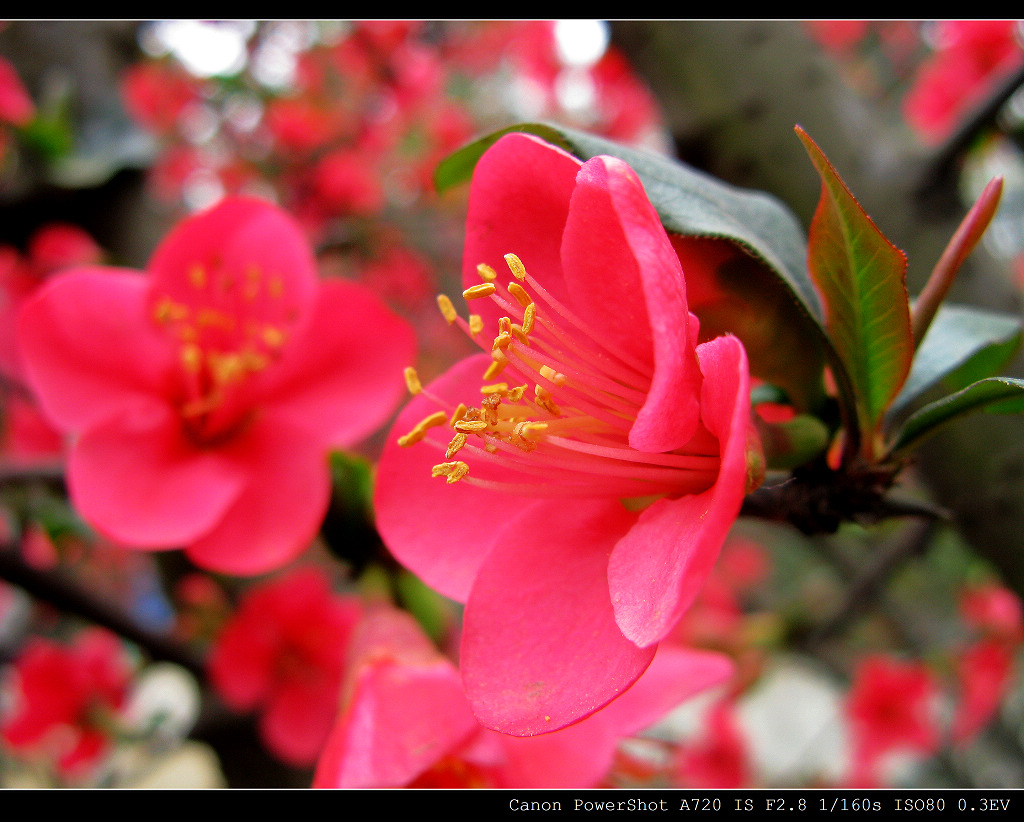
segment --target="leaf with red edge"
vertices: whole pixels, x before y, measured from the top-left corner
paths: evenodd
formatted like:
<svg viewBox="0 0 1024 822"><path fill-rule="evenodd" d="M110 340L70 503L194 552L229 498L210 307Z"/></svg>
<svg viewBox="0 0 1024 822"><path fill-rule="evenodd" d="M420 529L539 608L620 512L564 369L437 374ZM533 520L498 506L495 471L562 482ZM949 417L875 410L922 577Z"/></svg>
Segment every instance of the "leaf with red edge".
<svg viewBox="0 0 1024 822"><path fill-rule="evenodd" d="M874 435L888 406L899 392L909 372L914 350L905 278L906 258L876 227L815 142L798 126L796 130L822 180L821 196L809 233L808 266L825 305L825 326L852 384L853 396L843 398L852 403L863 438L864 454L873 456Z"/></svg>

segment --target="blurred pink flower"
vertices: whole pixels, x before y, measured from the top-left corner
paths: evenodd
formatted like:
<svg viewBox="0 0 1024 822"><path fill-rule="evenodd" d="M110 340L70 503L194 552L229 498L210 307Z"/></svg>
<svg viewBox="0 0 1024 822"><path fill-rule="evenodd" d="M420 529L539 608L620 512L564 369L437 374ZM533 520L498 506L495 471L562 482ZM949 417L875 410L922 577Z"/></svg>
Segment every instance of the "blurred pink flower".
<svg viewBox="0 0 1024 822"><path fill-rule="evenodd" d="M882 655L874 655L864 659L858 666L845 706L852 739L854 786L870 787L875 784L883 757L894 752L913 752L924 756L932 754L939 745L939 732L935 713L938 690L934 677L924 665L912 662L905 662Z"/></svg>
<svg viewBox="0 0 1024 822"><path fill-rule="evenodd" d="M128 111L141 125L157 134L171 133L176 129L183 114L192 104L201 102L201 82L169 61L157 62L141 62L131 66L125 71L121 79L121 93Z"/></svg>
<svg viewBox="0 0 1024 822"><path fill-rule="evenodd" d="M463 277L475 313L467 324L447 303L442 311L489 353L464 359L413 399L398 421L379 465L376 505L381 533L395 556L443 594L467 603L460 658L467 694L482 724L506 733L529 735L559 729L602 707L636 681L702 585L740 508L759 445L751 430L746 355L735 336L696 345L697 323L687 309L684 276L671 244L634 171L617 158L602 156L583 163L539 139L517 133L503 137L479 160L471 185ZM516 277L506 287L493 279L507 252L521 253L508 264ZM486 326L500 329L493 345L480 335Z"/></svg>
<svg viewBox="0 0 1024 822"><path fill-rule="evenodd" d="M110 721L124 702L132 671L118 638L101 629L90 629L77 635L71 645L61 645L46 639L34 638L28 641L12 667L14 691L13 707L0 723L0 737L11 750L28 755L40 752L53 757L56 765L64 775L78 774L94 765L108 748Z"/></svg>
<svg viewBox="0 0 1024 822"><path fill-rule="evenodd" d="M992 583L968 588L962 594L960 600L960 612L965 622L971 627L988 635L1013 643L1018 643L1024 640L1024 612L1020 599L1015 593L1000 585Z"/></svg>
<svg viewBox="0 0 1024 822"><path fill-rule="evenodd" d="M306 767L316 762L336 717L348 640L362 610L358 599L334 594L324 571L310 566L248 590L237 611L218 637L209 662L210 680L226 703L237 711L260 711L259 730L268 749L291 766Z"/></svg>
<svg viewBox="0 0 1024 822"><path fill-rule="evenodd" d="M19 316L19 341L40 405L59 429L76 435L66 470L69 488L76 509L99 531L120 543L145 548L185 547L195 564L220 572L251 575L280 567L298 555L315 535L329 503L330 485L326 450L354 443L374 431L390 415L402 389L395 372L414 354L410 328L361 287L343 280L319 281L311 251L299 228L279 208L255 199L231 198L180 223L155 251L147 273L96 266L77 268L52 279L29 300Z"/></svg>
<svg viewBox="0 0 1024 822"><path fill-rule="evenodd" d="M675 761L677 784L684 787L706 789L728 789L751 787L751 766L749 760L748 744L737 719L734 705L727 699L713 706L707 715L705 732L699 739L682 744L677 751Z"/></svg>
<svg viewBox="0 0 1024 822"><path fill-rule="evenodd" d="M35 115L35 107L15 68L7 59L0 57L0 122L7 123L17 126L26 126Z"/></svg>
<svg viewBox="0 0 1024 822"><path fill-rule="evenodd" d="M962 652L957 661L957 672L959 683L959 690L956 708L950 732L951 739L957 744L964 745L972 741L996 714L1003 699L1007 695L1014 673L1014 647L998 640L989 639L979 641Z"/></svg>
<svg viewBox="0 0 1024 822"><path fill-rule="evenodd" d="M441 787L538 788L591 787L597 785L611 768L618 741L647 727L688 697L725 679L732 670L728 658L664 645L645 674L628 693L586 719L560 731L529 738L507 736L481 727L473 716L463 693L457 668L433 647L409 615L392 609L373 611L355 631L341 712L317 768L313 787Z"/></svg>
<svg viewBox="0 0 1024 822"><path fill-rule="evenodd" d="M979 104L997 81L1009 71L1024 63L1024 52L1019 36L1019 22L1014 20L945 20L935 23L936 52L921 67L914 83L904 100L904 113L909 123L929 142L936 142L949 135L963 115Z"/></svg>

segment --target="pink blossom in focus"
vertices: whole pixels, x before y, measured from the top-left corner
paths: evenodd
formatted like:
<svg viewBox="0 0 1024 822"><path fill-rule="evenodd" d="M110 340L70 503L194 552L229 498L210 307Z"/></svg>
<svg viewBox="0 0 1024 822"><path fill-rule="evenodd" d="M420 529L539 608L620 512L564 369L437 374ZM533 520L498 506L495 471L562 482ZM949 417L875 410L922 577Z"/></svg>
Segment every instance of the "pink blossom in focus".
<svg viewBox="0 0 1024 822"><path fill-rule="evenodd" d="M53 278L29 300L19 315L19 341L31 383L45 412L59 429L77 435L68 458L67 479L73 504L90 524L114 541L142 548L184 547L196 565L225 573L256 574L280 567L298 555L315 535L329 503L330 485L326 453L332 447L353 444L374 431L389 415L402 389L394 373L412 356L414 345L410 328L361 287L340 279L320 281L306 239L286 214L268 203L249 198L229 198L179 224L154 252L147 273L97 266L76 268Z"/></svg>
<svg viewBox="0 0 1024 822"><path fill-rule="evenodd" d="M325 573L311 566L248 590L237 612L218 637L209 662L209 672L212 683L227 704L238 711L260 711L259 730L268 749L287 763L303 768L313 764L322 749L336 715L349 636L361 613L359 600L334 594Z"/></svg>
<svg viewBox="0 0 1024 822"><path fill-rule="evenodd" d="M522 736L557 730L599 709L634 683L701 587L737 514L748 483L748 445L756 456L759 446L751 429L747 361L741 342L728 335L696 346L697 321L687 310L684 271L638 178L623 161L603 155L584 163L532 136L513 134L501 138L479 161L471 185L463 281L470 294L470 324L447 305L443 312L488 352L460 362L414 398L397 422L379 465L376 504L380 532L396 557L443 594L466 604L460 659L467 695L480 722L496 730ZM513 251L512 276L497 277Z"/></svg>
<svg viewBox="0 0 1024 822"><path fill-rule="evenodd" d="M71 645L61 645L46 639L35 638L28 641L13 666L14 701L11 709L0 721L0 738L9 749L23 755L43 754L53 758L61 772L67 775L78 774L94 765L107 749L110 721L124 702L132 671L118 639L102 629L91 629L78 634Z"/></svg>
<svg viewBox="0 0 1024 822"><path fill-rule="evenodd" d="M580 722L556 732L528 738L508 736L481 727L474 718L462 690L458 669L434 648L408 614L387 608L371 613L358 629L352 643L344 702L334 730L317 767L313 787L433 787L548 788L596 786L611 768L618 741L647 727L686 698L725 679L732 669L727 657L664 645L638 684L619 699Z"/></svg>

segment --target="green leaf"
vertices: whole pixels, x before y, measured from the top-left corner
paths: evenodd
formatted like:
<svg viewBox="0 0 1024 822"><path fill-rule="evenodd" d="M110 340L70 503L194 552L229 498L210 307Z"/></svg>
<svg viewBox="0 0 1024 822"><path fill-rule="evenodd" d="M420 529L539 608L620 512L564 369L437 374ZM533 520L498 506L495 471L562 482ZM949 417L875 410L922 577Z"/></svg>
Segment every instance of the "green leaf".
<svg viewBox="0 0 1024 822"><path fill-rule="evenodd" d="M910 370L914 348L905 280L906 256L889 242L866 214L819 147L798 127L797 132L822 180L821 196L810 230L808 261L811 275L825 303L825 323L827 331L851 379L854 393L853 402L869 456L873 456L874 436L883 415L900 390Z"/></svg>
<svg viewBox="0 0 1024 822"><path fill-rule="evenodd" d="M806 241L799 223L783 204L766 194L733 187L671 159L560 126L526 122L483 137L448 157L438 168L434 179L440 191L468 181L480 156L504 134L523 131L540 137L583 160L605 153L625 160L638 174L667 231L678 238L705 238L728 241L733 253L715 253L716 264L707 303L691 305L709 336L732 331L745 342L754 374L783 386L800 409L812 408L821 397L821 376L828 340L823 329L821 303L806 269Z"/></svg>
<svg viewBox="0 0 1024 822"><path fill-rule="evenodd" d="M910 416L895 438L891 453L903 452L919 444L924 438L933 433L943 424L955 418L974 411L983 409L996 413L1016 413L1024 410L1024 380L1010 377L991 377L975 383L957 392L925 406Z"/></svg>
<svg viewBox="0 0 1024 822"><path fill-rule="evenodd" d="M945 304L940 308L915 354L909 376L889 409L890 420L904 411L930 389L944 380L953 391L985 377L992 376L1003 367L1020 345L1022 338L1021 321L1017 316L992 312L972 307Z"/></svg>

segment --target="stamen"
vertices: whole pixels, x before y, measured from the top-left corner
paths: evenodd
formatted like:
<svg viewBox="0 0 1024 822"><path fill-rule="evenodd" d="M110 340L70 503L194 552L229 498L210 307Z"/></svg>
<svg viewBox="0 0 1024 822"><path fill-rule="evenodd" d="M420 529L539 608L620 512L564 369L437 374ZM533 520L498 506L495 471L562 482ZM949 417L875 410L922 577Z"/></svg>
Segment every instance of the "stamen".
<svg viewBox="0 0 1024 822"><path fill-rule="evenodd" d="M458 315L450 299L444 294L437 295L437 303L443 316L449 325L453 324L456 320Z"/></svg>
<svg viewBox="0 0 1024 822"><path fill-rule="evenodd" d="M404 371L404 376L407 388L412 395L419 395L422 391L422 385L416 371L413 367L407 367Z"/></svg>
<svg viewBox="0 0 1024 822"><path fill-rule="evenodd" d="M493 282L497 277L496 271L490 266L485 263L480 263L477 267L477 271L482 280L489 282Z"/></svg>
<svg viewBox="0 0 1024 822"><path fill-rule="evenodd" d="M486 381L490 381L499 375L509 363L507 358L502 357L501 361L497 359L491 361L482 378ZM493 353L499 354L501 353L500 349Z"/></svg>
<svg viewBox="0 0 1024 822"><path fill-rule="evenodd" d="M473 286L463 291L463 297L468 300L481 298L489 296L495 293L496 289L494 284L488 282Z"/></svg>
<svg viewBox="0 0 1024 822"><path fill-rule="evenodd" d="M525 309L525 311L522 326L524 333L529 334L533 329L536 313L536 304L531 302Z"/></svg>
<svg viewBox="0 0 1024 822"><path fill-rule="evenodd" d="M515 277L520 280L524 280L528 276L524 265L518 256L513 253L504 254L504 258L510 270Z"/></svg>
<svg viewBox="0 0 1024 822"><path fill-rule="evenodd" d="M445 458L449 460L467 443L467 435L459 431L450 442L445 454Z"/></svg>
<svg viewBox="0 0 1024 822"><path fill-rule="evenodd" d="M508 285L508 291L520 304L524 309L533 304L533 300L523 287L517 283L511 281Z"/></svg>
<svg viewBox="0 0 1024 822"><path fill-rule="evenodd" d="M464 403L460 403L456 408L450 418L449 423L450 427L455 428L457 422L465 417L468 411L467 407Z"/></svg>
<svg viewBox="0 0 1024 822"><path fill-rule="evenodd" d="M446 476L446 482L450 484L460 480L468 473L469 467L465 462L458 461L442 463L432 467L432 477Z"/></svg>
<svg viewBox="0 0 1024 822"><path fill-rule="evenodd" d="M471 314L469 318L469 327L471 335L475 336L482 332L484 328L484 324L481 316L477 314Z"/></svg>
<svg viewBox="0 0 1024 822"><path fill-rule="evenodd" d="M446 423L448 419L446 412L442 411L438 411L421 420L408 434L399 438L398 443L400 446L405 447L418 443L425 437L429 429Z"/></svg>
<svg viewBox="0 0 1024 822"><path fill-rule="evenodd" d="M497 394L504 394L508 392L508 383L496 383L498 384L485 385L481 386L481 393L486 395Z"/></svg>

